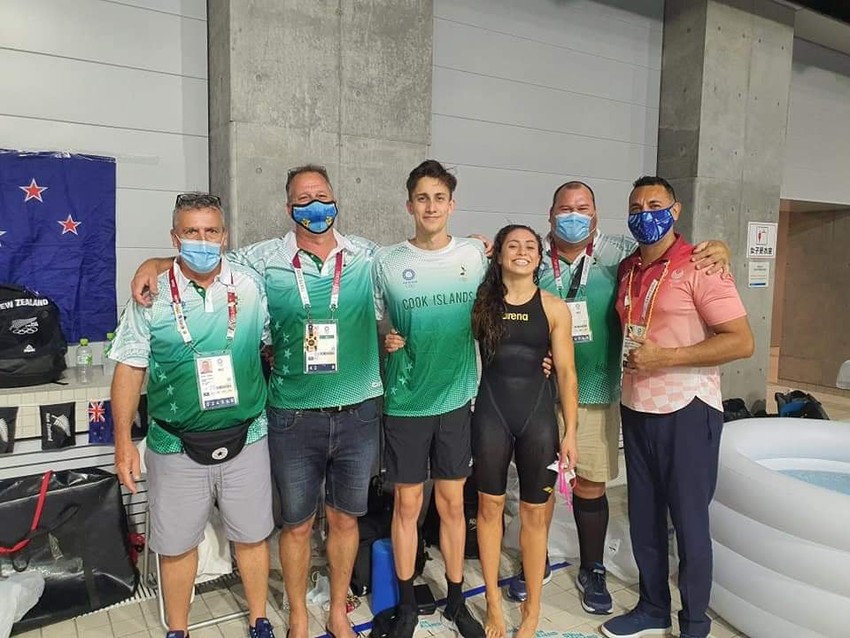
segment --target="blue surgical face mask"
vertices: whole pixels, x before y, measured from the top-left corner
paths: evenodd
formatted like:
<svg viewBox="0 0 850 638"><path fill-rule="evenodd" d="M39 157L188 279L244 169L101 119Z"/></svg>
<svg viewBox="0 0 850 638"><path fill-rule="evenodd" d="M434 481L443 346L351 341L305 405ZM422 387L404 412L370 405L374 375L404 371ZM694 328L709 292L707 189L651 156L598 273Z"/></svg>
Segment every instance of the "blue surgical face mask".
<svg viewBox="0 0 850 638"><path fill-rule="evenodd" d="M560 213L555 216L555 227L554 231L557 237L568 243L574 244L579 243L587 239L590 236L592 219L588 216L577 212Z"/></svg>
<svg viewBox="0 0 850 638"><path fill-rule="evenodd" d="M199 274L206 274L214 270L218 265L221 258L221 244L199 240L180 238L180 245L179 252L181 259L185 265L193 271Z"/></svg>
<svg viewBox="0 0 850 638"><path fill-rule="evenodd" d="M664 209L642 211L637 213L633 213L628 216L628 226L633 236L639 244L650 245L658 242L668 233L673 226L675 221L672 212L672 206Z"/></svg>
<svg viewBox="0 0 850 638"><path fill-rule="evenodd" d="M316 234L321 234L327 232L333 225L338 212L335 202L324 202L317 200L313 200L306 204L294 204L291 208L291 215L293 220L310 232Z"/></svg>

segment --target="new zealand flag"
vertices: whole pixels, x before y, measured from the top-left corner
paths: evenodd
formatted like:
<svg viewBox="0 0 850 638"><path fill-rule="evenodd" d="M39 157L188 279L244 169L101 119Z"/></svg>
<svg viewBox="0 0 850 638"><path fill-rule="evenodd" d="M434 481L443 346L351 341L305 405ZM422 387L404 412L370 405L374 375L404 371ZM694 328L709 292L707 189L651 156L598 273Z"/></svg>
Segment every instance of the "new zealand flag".
<svg viewBox="0 0 850 638"><path fill-rule="evenodd" d="M90 444L114 444L114 425L111 410L111 402L108 400L100 400L98 401L90 401L87 408L88 418L88 440Z"/></svg>
<svg viewBox="0 0 850 638"><path fill-rule="evenodd" d="M0 281L24 286L52 299L60 309L63 332L69 342L76 342L82 337L102 341L117 323L115 279L116 275L115 224L116 165L114 158L46 152L32 153L0 150Z"/></svg>

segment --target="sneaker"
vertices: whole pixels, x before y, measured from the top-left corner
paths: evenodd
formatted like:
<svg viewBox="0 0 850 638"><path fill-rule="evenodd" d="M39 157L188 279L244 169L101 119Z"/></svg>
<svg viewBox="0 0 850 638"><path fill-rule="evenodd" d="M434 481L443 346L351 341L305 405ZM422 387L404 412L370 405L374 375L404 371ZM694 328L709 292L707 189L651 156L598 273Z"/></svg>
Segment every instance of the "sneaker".
<svg viewBox="0 0 850 638"><path fill-rule="evenodd" d="M269 620L261 617L257 619L254 626L249 628L249 638L275 638L272 626Z"/></svg>
<svg viewBox="0 0 850 638"><path fill-rule="evenodd" d="M443 612L443 617L450 628L463 638L485 638L485 632L482 625L471 613L465 604L463 603L453 610L447 606Z"/></svg>
<svg viewBox="0 0 850 638"><path fill-rule="evenodd" d="M606 585L606 570L601 563L596 563L592 569L580 568L576 581L576 585L581 595L581 604L584 610L593 614L611 614L613 609L613 601Z"/></svg>
<svg viewBox="0 0 850 638"><path fill-rule="evenodd" d="M609 638L641 638L657 636L669 636L672 632L672 624L669 616L664 618L654 617L636 608L629 612L606 621L601 627L602 634Z"/></svg>
<svg viewBox="0 0 850 638"><path fill-rule="evenodd" d="M189 634L181 630L172 630L167 632L166 638L189 638Z"/></svg>
<svg viewBox="0 0 850 638"><path fill-rule="evenodd" d="M418 625L418 614L415 608L401 607L398 608L398 613L392 628L389 634L389 638L412 638L414 632Z"/></svg>
<svg viewBox="0 0 850 638"><path fill-rule="evenodd" d="M523 569L511 580L509 585L507 594L509 598L516 601L523 602L527 600L527 588ZM552 575L551 565L547 556L543 582L544 585L551 581Z"/></svg>

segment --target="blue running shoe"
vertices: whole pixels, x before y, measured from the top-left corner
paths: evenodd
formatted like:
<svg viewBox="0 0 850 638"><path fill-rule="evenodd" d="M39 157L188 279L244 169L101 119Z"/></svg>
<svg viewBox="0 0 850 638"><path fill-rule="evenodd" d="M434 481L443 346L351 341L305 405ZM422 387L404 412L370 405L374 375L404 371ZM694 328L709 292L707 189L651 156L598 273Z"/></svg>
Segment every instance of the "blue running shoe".
<svg viewBox="0 0 850 638"><path fill-rule="evenodd" d="M166 638L188 638L188 633L181 630L172 630L167 632Z"/></svg>
<svg viewBox="0 0 850 638"><path fill-rule="evenodd" d="M606 568L600 563L596 563L591 569L585 568L580 568L576 581L576 585L581 595L581 604L584 610L593 614L611 614L613 609L613 601L606 585Z"/></svg>
<svg viewBox="0 0 850 638"><path fill-rule="evenodd" d="M257 619L254 626L249 626L249 638L275 638L272 626L269 620L261 617Z"/></svg>
<svg viewBox="0 0 850 638"><path fill-rule="evenodd" d="M527 600L527 589L523 569L510 581L507 594L509 598L516 601L523 602ZM552 575L551 565L547 556L543 582L544 585L551 581Z"/></svg>
<svg viewBox="0 0 850 638"><path fill-rule="evenodd" d="M672 624L669 616L665 618L654 617L636 608L625 614L615 617L605 622L601 627L602 634L609 638L646 638L672 635Z"/></svg>

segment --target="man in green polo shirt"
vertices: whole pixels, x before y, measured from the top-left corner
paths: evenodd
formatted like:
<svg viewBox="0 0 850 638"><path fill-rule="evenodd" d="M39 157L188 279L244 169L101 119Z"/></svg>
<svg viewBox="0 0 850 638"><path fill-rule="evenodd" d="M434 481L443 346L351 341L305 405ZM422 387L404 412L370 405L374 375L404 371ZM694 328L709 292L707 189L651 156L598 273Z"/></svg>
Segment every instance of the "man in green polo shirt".
<svg viewBox="0 0 850 638"><path fill-rule="evenodd" d="M117 363L112 384L111 401L115 426L115 469L121 482L134 494L140 474L140 456L131 439L131 428L146 374L150 423L145 460L147 469L151 548L160 555L169 632L166 638L186 638L189 608L198 562L197 548L214 502L219 506L227 538L233 542L248 605L251 638L275 638L265 614L268 589L269 555L267 540L274 527L271 511L271 483L267 440L266 387L262 377L259 348L268 337L268 316L263 282L253 270L220 259L227 236L219 198L201 193L179 195L173 214L172 240L180 256L159 279L158 291L147 308L130 301L123 312L109 355Z"/></svg>
<svg viewBox="0 0 850 638"><path fill-rule="evenodd" d="M618 476L619 430L620 347L622 343L617 315L614 309L618 265L638 247L633 238L603 234L597 227L598 219L594 193L588 185L579 181L570 181L556 188L549 213L550 229L540 270L540 286L568 302L573 319L573 335L579 386L579 410L577 478L573 502L573 510L577 528L581 561L576 583L581 595L581 605L588 613L609 614L612 610L612 600L607 588L603 556L609 516L606 483ZM692 258L710 273L725 268L729 258L728 247L720 241L698 244ZM525 591L524 580L521 573L510 585L509 595L523 600Z"/></svg>
<svg viewBox="0 0 850 638"><path fill-rule="evenodd" d="M283 528L280 538L281 561L289 607L289 638L307 638L309 625L306 597L311 531L321 496L320 487L324 482L324 499L329 531L326 548L330 569L330 608L326 630L338 638L355 638L346 612L346 599L359 541L357 518L366 513L370 478L378 460L380 421L375 398L383 393L379 364L376 315L371 272L376 245L365 239L340 234L333 228L338 212L328 174L322 166L306 165L288 171L286 211L294 222L294 230L281 237L263 241L226 254L229 261L250 266L264 281L268 300L273 351L273 363L268 395L269 447L273 476L281 497ZM158 286L154 272L168 267L170 259L147 261L137 272L133 285L134 298L143 304L146 285L154 295Z"/></svg>

